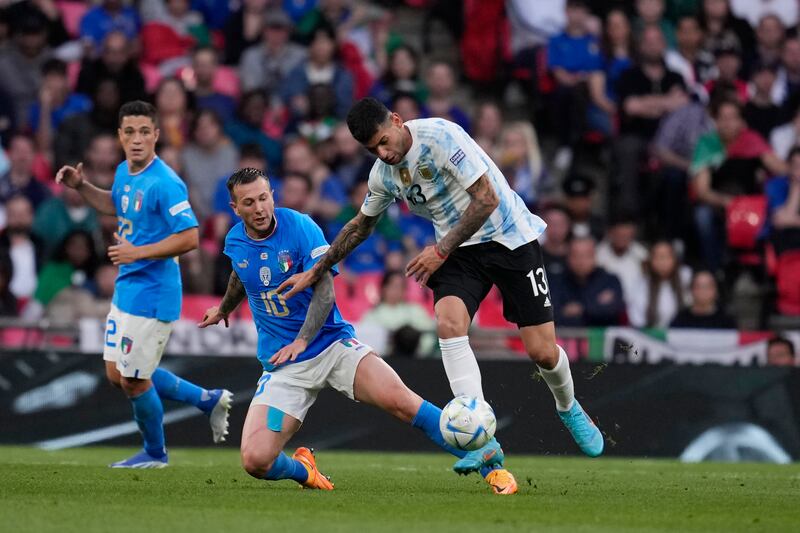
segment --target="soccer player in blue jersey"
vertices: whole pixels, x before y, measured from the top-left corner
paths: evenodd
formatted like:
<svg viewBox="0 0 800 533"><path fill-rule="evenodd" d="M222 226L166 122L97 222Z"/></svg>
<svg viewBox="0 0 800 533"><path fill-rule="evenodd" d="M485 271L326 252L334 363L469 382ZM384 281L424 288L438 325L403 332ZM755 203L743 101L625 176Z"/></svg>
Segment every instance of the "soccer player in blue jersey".
<svg viewBox="0 0 800 533"><path fill-rule="evenodd" d="M228 232L223 252L231 259L233 269L226 292L220 304L207 310L199 326L203 328L224 321L225 325L231 312L246 298L253 314L258 333L258 357L264 369L246 418L242 434L241 455L244 468L253 477L269 480L291 479L308 488L331 490L334 484L318 470L311 449L300 447L291 458L281 451L298 429L321 389L330 386L352 399L373 405L422 430L437 445L460 458L466 453L446 445L439 428L440 409L423 399L408 388L390 366L374 353L372 348L356 340L353 327L342 318L335 304L333 280L336 270L333 266L321 275L314 285L300 292L288 302L275 289L294 273L310 270L323 258L329 247L321 230L309 216L286 208L275 208L268 178L258 169L244 168L234 173L227 182L233 209L242 220ZM496 494L514 494L517 484L506 484L503 469L495 468L500 457L489 453L478 467Z"/></svg>
<svg viewBox="0 0 800 533"><path fill-rule="evenodd" d="M452 122L438 118L405 121L373 98L363 98L348 113L347 122L353 137L377 157L369 177L369 191L359 213L340 231L327 254L314 268L295 275L278 287L286 300L315 283L333 265L339 262L370 235L383 212L397 199L403 199L411 211L433 222L437 243L427 247L409 263L405 273L433 290L438 333L444 366L454 394L483 398L480 370L469 344L468 329L480 303L495 284L503 296L504 316L517 325L527 352L554 396L557 413L583 452L592 457L601 455L604 445L603 436L576 399L567 353L557 344L548 284L538 239L547 226L540 218L530 212L492 160L462 128ZM479 453L472 453L455 464L454 469L463 472L474 468Z"/></svg>
<svg viewBox="0 0 800 533"><path fill-rule="evenodd" d="M206 390L157 367L175 321L180 315L182 293L178 256L198 247L198 223L189 203L185 183L154 153L159 134L156 109L148 103L134 100L120 107L118 133L126 158L117 168L111 191L98 188L83 177L81 163L77 167L65 166L58 171L55 181L77 190L90 205L103 214L116 215L118 219L117 244L109 247L108 256L119 268L111 309L107 318L104 355L107 376L111 383L121 388L133 404L133 414L144 440L144 449L133 457L110 465L116 468L162 468L169 464L164 439L162 398L188 403L197 407L209 416L214 443L223 441L227 432L232 393L223 389Z"/></svg>

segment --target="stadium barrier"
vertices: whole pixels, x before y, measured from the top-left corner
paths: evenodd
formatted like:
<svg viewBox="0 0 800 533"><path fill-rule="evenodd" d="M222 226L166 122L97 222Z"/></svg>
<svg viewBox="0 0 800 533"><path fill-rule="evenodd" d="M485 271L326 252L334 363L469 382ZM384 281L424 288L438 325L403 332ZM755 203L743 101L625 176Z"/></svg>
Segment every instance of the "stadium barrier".
<svg viewBox="0 0 800 533"><path fill-rule="evenodd" d="M686 457L689 461L707 457L778 461L800 458L800 369L780 367L617 363L582 361L573 364L577 395L606 435L608 456ZM97 354L28 351L4 353L0 360L0 442L55 449L92 444L138 446L139 440L129 406L121 393L105 382L103 362ZM507 453L573 454L578 451L555 414L552 396L529 362L492 360L481 363L485 393L498 415L498 435ZM416 431L370 407L352 402L334 391L323 390L292 445L302 444L324 449L434 450L428 441ZM242 423L261 368L254 357L165 356L162 365L202 386L230 388L236 394L227 446L239 446ZM451 397L441 361L390 358L390 362L409 386L428 399L442 406ZM166 435L169 446L203 446L212 445L207 420L196 409L166 401L165 406Z"/></svg>

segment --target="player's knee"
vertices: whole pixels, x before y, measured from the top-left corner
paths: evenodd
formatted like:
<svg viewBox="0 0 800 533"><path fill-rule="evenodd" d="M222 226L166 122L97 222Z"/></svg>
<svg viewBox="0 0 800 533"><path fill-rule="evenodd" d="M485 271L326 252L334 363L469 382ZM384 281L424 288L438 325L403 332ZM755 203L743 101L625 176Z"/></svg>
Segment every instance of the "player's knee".
<svg viewBox="0 0 800 533"><path fill-rule="evenodd" d="M445 315L437 317L437 333L439 338L447 339L465 336L468 334L469 325L469 321L459 317L453 317Z"/></svg>
<svg viewBox="0 0 800 533"><path fill-rule="evenodd" d="M258 479L263 479L265 475L271 468L278 454L252 448L242 449L241 456L242 466L247 473L251 476Z"/></svg>
<svg viewBox="0 0 800 533"><path fill-rule="evenodd" d="M148 390L150 386L149 380L130 378L125 378L124 376L120 378L120 386L126 395L130 398L138 396Z"/></svg>
<svg viewBox="0 0 800 533"><path fill-rule="evenodd" d="M528 355L536 364L545 368L553 368L557 364L559 356L558 347L554 341L541 341L532 346L526 347L526 351Z"/></svg>

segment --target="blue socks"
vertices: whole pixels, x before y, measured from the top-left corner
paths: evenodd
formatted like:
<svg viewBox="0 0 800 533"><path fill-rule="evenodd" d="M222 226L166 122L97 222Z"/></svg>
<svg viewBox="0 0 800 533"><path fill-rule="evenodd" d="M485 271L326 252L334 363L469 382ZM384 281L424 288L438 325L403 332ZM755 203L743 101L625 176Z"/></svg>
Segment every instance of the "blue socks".
<svg viewBox="0 0 800 533"><path fill-rule="evenodd" d="M308 477L308 472L302 463L289 457L281 451L274 461L272 466L268 472L264 475L264 479L269 480L291 479L299 483L303 483L307 481Z"/></svg>
<svg viewBox="0 0 800 533"><path fill-rule="evenodd" d="M463 458L468 452L460 450L449 445L445 442L439 427L439 422L442 410L424 399L423 402L411 423L413 427L421 429L428 437L432 441L441 448L453 455L459 458Z"/></svg>
<svg viewBox="0 0 800 533"><path fill-rule="evenodd" d="M151 377L154 387L161 398L190 404L208 413L214 407L214 400L205 389L183 379L171 372L161 368L157 368L153 373Z"/></svg>
<svg viewBox="0 0 800 533"><path fill-rule="evenodd" d="M134 418L144 439L144 448L147 453L153 457L160 458L166 455L164 434L163 427L163 407L159 396L154 387L150 387L147 391L134 398L130 398L133 408Z"/></svg>

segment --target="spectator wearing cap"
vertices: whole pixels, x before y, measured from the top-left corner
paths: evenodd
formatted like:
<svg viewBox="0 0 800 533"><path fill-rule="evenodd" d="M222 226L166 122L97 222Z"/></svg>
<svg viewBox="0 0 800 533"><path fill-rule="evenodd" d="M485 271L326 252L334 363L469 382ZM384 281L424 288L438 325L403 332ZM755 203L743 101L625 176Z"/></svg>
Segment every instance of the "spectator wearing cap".
<svg viewBox="0 0 800 533"><path fill-rule="evenodd" d="M95 59L88 55L83 61L77 82L76 91L90 97L95 93L98 84L103 80L110 79L116 83L119 96L121 102L146 99L144 78L133 56L133 44L131 40L124 32L115 30L106 34L102 42L99 56Z"/></svg>
<svg viewBox="0 0 800 533"><path fill-rule="evenodd" d="M711 110L717 130L703 135L696 146L690 171L697 200L694 212L696 225L705 266L715 272L722 266L725 239L724 212L735 196L760 193L761 189L758 170L763 167L771 175L780 175L786 172L786 164L777 157L763 138L755 131L748 129L742 115L741 104L735 100L724 100L714 103Z"/></svg>
<svg viewBox="0 0 800 533"><path fill-rule="evenodd" d="M665 57L667 68L678 73L683 77L684 83L690 93L705 99L707 95L704 84L711 79L714 71L714 55L703 47L703 33L698 20L693 16L685 15L678 20L676 30L676 39L677 45L675 49L667 51Z"/></svg>
<svg viewBox="0 0 800 533"><path fill-rule="evenodd" d="M588 24L590 13L587 3L583 0L567 0L566 5L566 26L563 32L550 38L547 49L548 67L555 79L557 86L553 109L553 123L559 125L558 132L559 152L555 159L560 170L566 170L571 162L572 153L585 130L586 115L589 97L587 83L591 72L601 70L603 66L599 43L597 37L589 32Z"/></svg>
<svg viewBox="0 0 800 533"><path fill-rule="evenodd" d="M570 215L572 222L572 234L577 237L591 237L598 239L602 238L604 227L602 220L591 211L594 199L595 184L593 180L587 176L580 174L572 174L562 183L562 189L565 196L565 206Z"/></svg>
<svg viewBox="0 0 800 533"><path fill-rule="evenodd" d="M636 289L639 285L643 276L643 266L648 257L648 250L636 240L638 221L635 217L628 213L617 213L612 220L605 237L597 247L597 264L608 272L616 276L620 280L626 302L630 302Z"/></svg>
<svg viewBox="0 0 800 533"><path fill-rule="evenodd" d="M279 9L275 9L267 12L264 16L264 23L261 42L246 49L242 55L239 65L239 73L242 90L247 91L255 89L261 89L273 95L278 93L290 72L306 59L307 54L305 49L289 40L293 27L292 21L284 11Z"/></svg>
<svg viewBox="0 0 800 533"><path fill-rule="evenodd" d="M230 15L223 30L225 46L224 63L228 65L239 65L242 54L247 48L257 45L262 38L264 26L264 10L271 0L243 0L239 9Z"/></svg>
<svg viewBox="0 0 800 533"><path fill-rule="evenodd" d="M776 336L768 341L767 348L767 364L771 366L783 366L790 367L797 365L794 345L791 341L784 337L780 336Z"/></svg>
<svg viewBox="0 0 800 533"><path fill-rule="evenodd" d="M214 87L214 80L218 70L218 54L215 48L208 46L202 46L195 49L192 55L192 65L195 103L198 110L208 109L214 111L225 123L234 116L236 108L236 102L231 96L218 92Z"/></svg>
<svg viewBox="0 0 800 533"><path fill-rule="evenodd" d="M641 205L639 197L639 177L640 169L661 118L685 104L687 99L682 77L666 68L664 61L666 46L661 30L654 26L648 26L643 30L639 44L639 57L636 65L622 74L618 86L620 104L620 116L619 137L615 139L613 147L615 168L611 175L611 204L613 209L624 209L636 213Z"/></svg>
<svg viewBox="0 0 800 533"><path fill-rule="evenodd" d="M30 201L34 209L50 196L50 191L43 183L35 179L33 175L33 167L36 153L34 140L22 134L15 134L11 139L7 153L10 165L8 171L0 177L0 203L4 203L14 196L23 195Z"/></svg>
<svg viewBox="0 0 800 533"><path fill-rule="evenodd" d="M341 119L345 117L351 106L354 95L354 87L352 75L341 65L337 58L337 46L335 30L330 26L322 25L313 32L308 51L308 57L290 71L280 90L282 99L288 106L292 115L296 118L306 116L309 110L308 91L311 85L322 84L330 85L333 89L335 115Z"/></svg>
<svg viewBox="0 0 800 533"><path fill-rule="evenodd" d="M63 61L56 59L50 59L42 66L42 84L40 88L38 102L32 104L29 113L30 128L36 135L39 150L46 154L50 151L54 134L64 120L74 115L87 112L91 109L92 103L87 96L76 93L71 93L67 76L67 66Z"/></svg>
<svg viewBox="0 0 800 533"><path fill-rule="evenodd" d="M621 323L625 312L625 306L622 289L618 278L596 265L595 242L592 237L575 237L570 241L567 259L567 268L563 276L548 275L556 324L560 327L584 327L617 325Z"/></svg>
<svg viewBox="0 0 800 533"><path fill-rule="evenodd" d="M102 0L101 4L94 7L86 12L80 22L80 35L90 49L99 50L106 36L113 31L120 31L130 40L135 39L139 32L141 24L138 13L134 7L124 5L123 0Z"/></svg>
<svg viewBox="0 0 800 533"><path fill-rule="evenodd" d="M691 284L691 304L680 311L670 324L671 328L723 329L736 329L736 323L734 319L724 311L720 303L718 284L714 274L707 270L698 270L693 274Z"/></svg>
<svg viewBox="0 0 800 533"><path fill-rule="evenodd" d="M50 51L47 46L47 35L46 22L43 17L34 14L30 14L18 22L17 26L12 28L12 41L10 45L0 50L0 86L13 101L15 118L18 128L29 126L28 114L30 107L36 100L41 82L41 72L43 64L50 56Z"/></svg>
<svg viewBox="0 0 800 533"><path fill-rule="evenodd" d="M757 132L766 139L770 137L771 131L780 124L784 114L783 109L774 103L772 99L772 89L776 80L777 64L768 64L757 61L751 71L751 87L750 96L744 108L744 117L749 127Z"/></svg>
<svg viewBox="0 0 800 533"><path fill-rule="evenodd" d="M743 104L749 99L747 82L740 77L741 67L742 69L741 52L737 45L729 44L731 45L722 46L714 51L716 71L717 71L716 77L706 83L705 88L708 94L714 93L717 85L722 84L731 85L735 87L738 100Z"/></svg>

